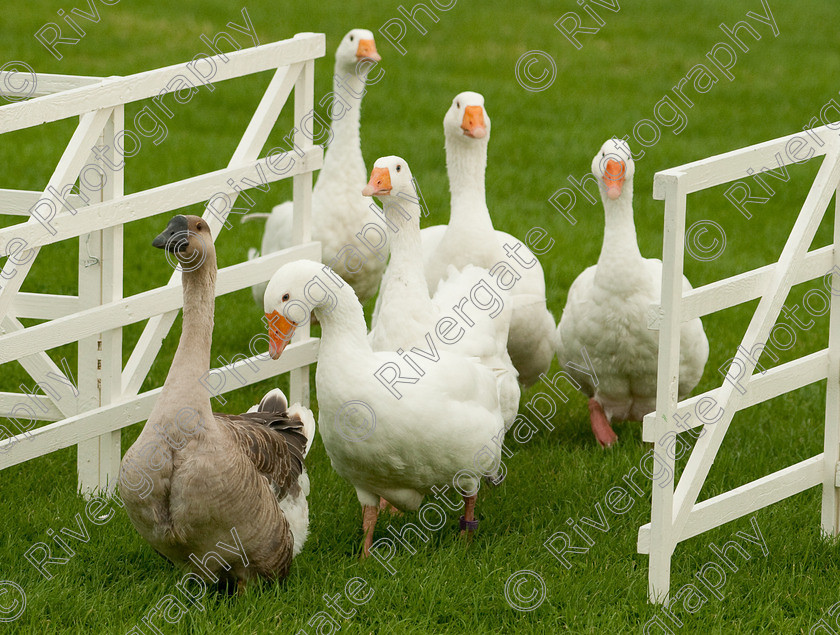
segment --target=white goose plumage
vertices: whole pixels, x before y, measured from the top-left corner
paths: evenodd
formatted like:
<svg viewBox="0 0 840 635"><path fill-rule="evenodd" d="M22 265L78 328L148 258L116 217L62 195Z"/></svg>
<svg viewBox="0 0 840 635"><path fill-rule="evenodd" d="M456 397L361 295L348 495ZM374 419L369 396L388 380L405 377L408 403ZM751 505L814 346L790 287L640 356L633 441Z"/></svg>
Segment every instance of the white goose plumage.
<svg viewBox="0 0 840 635"><path fill-rule="evenodd" d="M425 273L430 292L435 289L451 264L460 269L470 264L489 270L497 279L505 269L521 276L510 291L513 303L513 312L508 341L508 352L524 386L532 385L549 368L553 354L552 341L555 323L546 306L544 273L540 263L523 242L504 232L494 230L486 202L485 175L490 127L490 121L485 109L483 96L474 92L463 92L456 96L444 119L447 170L450 182L451 212L449 225L425 228L422 233Z"/></svg>
<svg viewBox="0 0 840 635"><path fill-rule="evenodd" d="M581 352L584 348L597 378L569 367L564 368L581 384L581 391L590 398L589 406L592 429L601 446L610 446L617 438L610 425L611 419L638 420L655 409L658 344L658 332L647 328L648 306L660 302L662 267L662 260L642 257L638 248L632 206L634 165L628 144L621 140L608 140L592 161L592 173L597 178L605 212L604 238L598 263L585 269L572 284L556 334L555 347L561 366L571 361L581 365ZM687 396L700 380L708 357L709 346L700 318L681 324L679 398ZM683 290L691 290L691 284L683 277Z"/></svg>
<svg viewBox="0 0 840 635"><path fill-rule="evenodd" d="M309 318L310 308L320 322L322 331L316 375L320 430L324 445L336 473L353 485L363 509L365 537L364 555L368 554L381 498L402 509L418 509L424 495L430 494L435 486L451 487L456 473L469 469L459 480L461 491L476 492L482 475L495 476L500 466L500 448L495 441L504 433L494 374L479 362L440 350L432 354L436 361L415 357L425 373L389 387L376 376L389 376L382 368L399 369L400 376L412 377L412 371L401 354L372 351L361 307L351 288L326 266L316 262L301 260L282 266L271 279L265 293L265 312L270 324L270 354L278 359L296 326ZM464 496L466 524L472 530L475 495ZM397 389L400 399L390 391Z"/></svg>
<svg viewBox="0 0 840 635"><path fill-rule="evenodd" d="M393 226L390 262L383 277L369 337L374 351L409 350L414 344L427 348L426 337L432 337L449 351L478 358L496 374L501 408L506 428L511 425L518 411L520 394L516 371L507 352L507 341L512 311L509 293L495 287L495 280L483 269L468 264L461 272L450 266L449 276L441 280L434 295L430 298L424 274L419 222L420 207L410 168L404 159L392 155L376 160L365 194L380 198L385 216ZM436 326L441 319L449 325L447 318L455 321L453 331L444 337L439 336ZM465 318L458 316L459 309Z"/></svg>
<svg viewBox="0 0 840 635"><path fill-rule="evenodd" d="M345 35L336 51L333 92L321 100L322 106L329 97L331 119L330 142L312 194L312 240L321 242L323 262L331 265L353 288L362 302L376 293L387 259L389 235L383 220L371 207L371 201L360 194L368 179L360 144L360 115L362 98L366 92L366 84L372 61L379 61L372 32L364 29L353 29ZM267 217L260 252L255 249L248 251L250 259L292 246L292 201L287 201L273 208L269 215L249 214L245 219ZM262 305L266 283L252 286L252 293L257 304ZM362 233L369 245L359 239L357 233Z"/></svg>

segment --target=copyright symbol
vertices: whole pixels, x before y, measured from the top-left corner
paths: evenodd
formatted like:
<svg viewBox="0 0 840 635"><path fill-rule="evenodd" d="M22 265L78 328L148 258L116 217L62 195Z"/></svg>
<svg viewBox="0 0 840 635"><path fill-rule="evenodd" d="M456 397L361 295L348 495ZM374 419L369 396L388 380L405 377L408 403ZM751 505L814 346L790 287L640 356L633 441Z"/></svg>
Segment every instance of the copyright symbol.
<svg viewBox="0 0 840 635"><path fill-rule="evenodd" d="M535 572L528 570L521 570L511 575L506 581L504 591L505 599L512 608L519 611L532 611L538 608L546 598L546 586L542 577Z"/></svg>
<svg viewBox="0 0 840 635"><path fill-rule="evenodd" d="M372 434L376 427L376 417L373 409L363 401L353 400L342 404L335 416L335 425L339 435L346 440L352 442L357 442L365 440Z"/></svg>
<svg viewBox="0 0 840 635"><path fill-rule="evenodd" d="M713 221L707 220L703 220L693 223L687 230L685 236L686 250L697 261L710 261L719 257L726 248L726 234L722 227Z"/></svg>
<svg viewBox="0 0 840 635"><path fill-rule="evenodd" d="M206 259L207 246L203 236L190 230L186 230L172 234L167 241L165 250L165 256L170 266L183 272L191 272L196 270L203 265ZM170 245L175 248L182 242L189 242L191 238L196 238L201 245L201 249L194 249L187 255L183 255L179 258L178 254L184 254L184 252L169 251Z"/></svg>
<svg viewBox="0 0 840 635"><path fill-rule="evenodd" d="M0 581L0 622L12 622L19 618L23 613L26 607L26 595L23 589L15 583L10 581ZM7 599L6 594L13 594L19 596L20 601L13 596Z"/></svg>
<svg viewBox="0 0 840 635"><path fill-rule="evenodd" d="M6 94L2 95L8 102L15 102L24 100L30 97L35 93L37 86L37 76L33 68L24 62L20 61L9 61L0 68L3 89Z"/></svg>
<svg viewBox="0 0 840 635"><path fill-rule="evenodd" d="M557 74L556 63L551 55L540 50L532 50L523 54L517 61L515 67L515 76L518 83L525 89L531 92L540 92L549 88L555 81Z"/></svg>

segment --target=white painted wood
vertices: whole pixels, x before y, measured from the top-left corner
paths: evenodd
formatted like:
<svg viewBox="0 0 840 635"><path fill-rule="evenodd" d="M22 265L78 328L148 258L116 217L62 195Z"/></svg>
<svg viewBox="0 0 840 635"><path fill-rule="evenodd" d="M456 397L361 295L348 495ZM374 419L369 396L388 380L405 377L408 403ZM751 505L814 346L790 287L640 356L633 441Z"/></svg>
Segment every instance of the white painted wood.
<svg viewBox="0 0 840 635"><path fill-rule="evenodd" d="M747 390L737 410L742 410L776 397L824 379L828 376L829 349L824 349L755 374L739 382ZM670 421L679 416L682 422L681 426L668 424L667 430L679 433L701 426L705 423L694 415L699 402L710 398L719 404L723 398L719 387L683 400L676 409L675 414ZM643 441L652 442L656 440L653 424L657 414L651 413L644 417ZM713 407L707 416L712 417L717 411L717 407ZM689 419L682 419L686 414L690 415Z"/></svg>
<svg viewBox="0 0 840 635"><path fill-rule="evenodd" d="M747 169L774 168L794 162L784 150L799 133L657 173L654 179L654 198L666 200L662 303L649 309L651 327L661 329L656 412L645 416L643 438L655 442L667 431L683 432L672 423L674 414L691 413L701 399L712 397L723 412L697 441L675 489L653 485L651 522L639 529L638 551L650 554L649 599L654 602L668 601L671 553L677 543L790 496L823 482L823 532L836 536L838 529L838 492L837 473L840 408L840 308L836 297L832 297L831 331L828 348L754 375L755 363L746 352L767 339L792 286L823 275L840 261L836 248L840 240L840 209L836 209L834 245L807 252L832 195L840 192L840 140L825 127L814 132L825 135L826 143L818 153L824 159L777 263L700 287L683 296L674 279L682 274L686 194L748 176ZM698 495L736 412L828 377L825 442L824 453L697 504ZM739 381L745 392L736 389L733 381L726 381L719 387L676 404L675 360L679 355L678 323L757 298L761 298L734 358L749 379ZM703 425L695 416L687 422L691 428Z"/></svg>
<svg viewBox="0 0 840 635"><path fill-rule="evenodd" d="M802 259L812 241L829 201L840 178L840 164L837 160L837 151L832 151L821 166L784 248L777 265L742 340L741 347L735 357L745 370L745 374L751 374L755 367L755 361L744 352L752 350L755 344L766 342L792 285L794 264ZM675 491L675 510L674 525L677 531L681 530L696 499L741 400L741 393L734 389L732 382L726 382L721 391L723 416L706 434L699 438Z"/></svg>
<svg viewBox="0 0 840 635"><path fill-rule="evenodd" d="M101 281L104 267L111 267L110 263L103 264L101 230L78 236L78 285L80 313L99 306L102 300ZM98 350L103 346L99 334L95 332L93 336L83 337L73 334L70 341L78 340L78 386L82 396L79 402L79 408L81 412L93 410L101 405L101 377L97 368ZM95 492L99 485L100 445L98 437L83 441L77 447L77 490L83 495ZM80 191L90 196L92 201L100 200L99 194L80 184ZM53 325L60 324L59 319L44 325L50 328L57 328ZM100 136L97 143L102 144L104 136ZM88 164L93 157L92 153L87 159ZM95 322L89 323L95 327Z"/></svg>
<svg viewBox="0 0 840 635"><path fill-rule="evenodd" d="M154 316L149 320L125 365L121 378L122 394L126 396L138 394L159 352L166 335L177 317L179 311L175 309L166 313ZM170 280L167 286L174 286L181 283Z"/></svg>
<svg viewBox="0 0 840 635"><path fill-rule="evenodd" d="M34 81L36 85L32 95L34 97L46 95L64 91L80 87L101 83L104 79L100 77L66 75L39 73L35 73ZM10 91L6 89L8 76L14 76L16 73L9 71L0 71L0 96L7 95L17 95L17 93ZM11 77L12 84L19 83L17 78ZM18 71L24 74L25 71Z"/></svg>
<svg viewBox="0 0 840 635"><path fill-rule="evenodd" d="M684 322L753 300L761 296L776 267L774 263L763 267L702 286L686 293L682 300L682 318ZM797 264L793 280L794 285L825 275L831 269L833 262L833 244L808 252L803 261ZM654 316L649 322L649 328L658 330L661 317L659 306L651 304L649 315Z"/></svg>
<svg viewBox="0 0 840 635"><path fill-rule="evenodd" d="M64 316L79 311L79 303L78 296L72 296L48 294L18 292L11 303L10 314L20 318L51 319Z"/></svg>
<svg viewBox="0 0 840 635"><path fill-rule="evenodd" d="M74 183L83 165L111 114L111 109L105 109L83 115L52 175L42 198L58 206L55 195L51 191L62 191L65 186ZM0 290L0 317L5 316L14 295L18 292L40 249L27 244L33 256L24 264L18 265L8 258L1 269L5 283ZM31 216L27 222L9 229L13 231L24 232L36 225L44 229L40 222ZM72 216L69 211L56 213L56 220L66 216ZM28 102L11 105L24 105ZM5 251L2 255L8 255Z"/></svg>
<svg viewBox="0 0 840 635"><path fill-rule="evenodd" d="M153 318L146 327L126 364L123 380L123 393L136 394L139 390L164 339L176 317L176 313L170 313ZM295 164L295 168L300 170L317 169L321 165L322 153L319 147ZM180 284L179 275L175 273L168 286ZM273 272L269 272L263 280L267 280ZM135 195L129 195L124 201Z"/></svg>
<svg viewBox="0 0 840 635"><path fill-rule="evenodd" d="M303 67L298 63L287 69L280 68L274 75L243 136L229 161L228 170L254 161L264 146L279 113L286 101ZM171 312L152 318L145 328L126 365L122 381L123 394L138 394L165 337L174 322L177 312ZM317 148L301 157L296 157L293 169L286 173L286 177L296 174L298 170L312 170L321 168L323 153ZM228 209L220 217L206 210L204 217L208 222L215 241L228 216ZM177 273L169 281L170 286L176 283ZM228 187L225 179L226 194L235 194Z"/></svg>
<svg viewBox="0 0 840 635"><path fill-rule="evenodd" d="M123 264L123 225L118 225L80 236L79 282L80 306L95 307L122 299ZM79 340L79 364L80 392L92 396L90 402L82 402L82 410L91 410L113 402L120 394L120 379L122 367L122 328L118 327ZM78 490L84 495L92 495L98 491L111 493L115 490L121 457L120 430L115 430L80 443L77 452ZM91 154L87 162L97 166L108 176L104 187L90 187L80 182L80 191L92 202L102 202L122 197L124 193L124 170L108 167L121 164L124 159L115 142L115 134L124 129L124 106L117 106L113 110L100 138L99 145L107 149L104 161Z"/></svg>
<svg viewBox="0 0 840 635"><path fill-rule="evenodd" d="M308 243L311 239L312 172L305 172L293 177L293 209L292 240L296 243ZM296 129L293 139L294 143L306 153L314 148L313 143L303 132L302 122L305 116L314 109L314 60L308 60L301 72L295 86L295 99L294 106ZM308 406L310 393L309 366L302 366L291 371L290 378L290 399L292 403L299 403ZM308 322L297 330L293 337L302 341L310 336L310 324ZM320 243L316 243L318 247L317 261L322 261Z"/></svg>
<svg viewBox="0 0 840 635"><path fill-rule="evenodd" d="M209 90L188 68L193 62L186 62L128 76L107 78L98 83L40 97L27 101L8 104L0 108L0 134L34 126L149 98L172 91L165 87L178 77L186 78L190 85L195 85L201 90ZM225 80L265 71L323 56L325 51L325 35L308 33L298 35L290 39L225 54L227 62L222 61L218 55L208 58L216 64L216 73L209 79L217 91L216 84ZM182 83L172 88L184 88Z"/></svg>
<svg viewBox="0 0 840 635"><path fill-rule="evenodd" d="M719 495L701 502L694 506L684 527L676 541L681 542L714 528L742 517L820 484L823 476L823 454L815 456ZM650 534L650 523L640 527L637 546L639 553L648 553L651 545Z"/></svg>
<svg viewBox="0 0 840 635"><path fill-rule="evenodd" d="M303 64L296 64L290 67L278 69L269 85L229 163L229 168L235 167L255 159L265 144L275 121L297 81L303 68ZM127 364L123 379L123 393L134 394L138 392L147 374L163 340L174 322L176 312L170 312L152 319L144 330L138 343ZM295 162L294 169L286 173L286 177L297 174L299 170L312 170L321 168L323 155L319 148L313 149L302 157L294 156ZM204 216L208 221L215 240L229 214L224 212L221 218L207 211ZM236 194L231 188L225 192L235 200ZM174 283L175 275L169 282Z"/></svg>
<svg viewBox="0 0 840 635"><path fill-rule="evenodd" d="M292 238L295 243L305 243L311 241L311 220L312 172L305 172L294 176L293 182L293 217ZM307 114L313 110L314 106L313 90L314 78L314 61L310 60L303 68L295 86L295 101L294 105L296 129L293 139L296 146L307 152L317 147L313 145L313 141L303 132L301 123Z"/></svg>
<svg viewBox="0 0 840 635"><path fill-rule="evenodd" d="M0 189L0 214L11 215L29 216L31 208L43 197L43 192L22 190ZM77 194L68 195L68 202L76 208L83 207L86 203Z"/></svg>
<svg viewBox="0 0 840 635"><path fill-rule="evenodd" d="M229 168L245 163L259 156L282 109L296 85L301 72L305 65L303 62L279 68L274 75L250 121L229 163Z"/></svg>
<svg viewBox="0 0 840 635"><path fill-rule="evenodd" d="M840 298L832 292L830 305L828 371L826 394L824 447L821 480L823 485L821 511L821 530L824 535L832 537L840 534L840 490L837 486L837 467L840 460ZM840 288L840 249L840 184L835 191L834 249L831 288Z"/></svg>
<svg viewBox="0 0 840 635"><path fill-rule="evenodd" d="M662 269L661 300L664 316L659 333L659 343L656 409L658 413L671 413L676 410L678 398L681 313L680 301L682 290L686 195L679 179L669 182L669 194L665 202L665 218L663 242L663 259L670 264ZM672 478L661 482L653 482L651 508L653 544L649 554L651 574L649 578L648 595L656 601L665 603L669 602L670 574L670 563L675 544L670 525L673 507L674 486ZM668 417L658 417L652 424L651 429L657 446L667 431ZM674 458L657 447L662 460L666 463L665 470L674 475Z"/></svg>
<svg viewBox="0 0 840 635"><path fill-rule="evenodd" d="M774 169L781 165L790 165L796 161L786 151L786 145L794 138L808 139L806 133L798 132L790 135L700 160L657 173L654 178L654 191L653 198L660 200L664 198L665 192L657 183L669 178L680 177L686 189L687 194L750 176L747 170L751 169L757 173L763 167ZM824 154L826 149L834 143L837 136L837 131L823 126L813 129L813 133L824 139L826 145L816 152L816 157Z"/></svg>
<svg viewBox="0 0 840 635"><path fill-rule="evenodd" d="M33 431L27 439L18 443L9 439L0 440L0 470L79 443L107 432L124 428L147 419L161 388L157 388L136 396L44 426ZM231 370L219 371L224 373L225 383L219 394L224 394L287 372L298 366L311 363L317 355L319 340L311 337L308 341L292 343L285 349L281 360L272 360L264 353L254 356L248 361L237 362L237 370L247 379L244 384L236 378ZM249 364L256 364L259 370L254 372L247 371Z"/></svg>
<svg viewBox="0 0 840 635"><path fill-rule="evenodd" d="M37 384L44 384L38 392L56 396L55 403L56 407L67 417L74 415L78 412L78 405L79 397L77 393L78 377L69 377L43 350L16 359L32 379L32 383L26 382L27 388L34 390ZM5 316L0 323L0 332L4 334L19 333L24 332L24 326L15 317Z"/></svg>
<svg viewBox="0 0 840 635"><path fill-rule="evenodd" d="M32 219L26 223L0 229L0 257L7 255L13 246L12 239L25 240L28 247L34 248L106 228L145 218L206 200L218 193L233 193L227 182L230 178L237 184L241 184L242 178L257 179L257 170L261 170L267 182L273 182L308 171L320 168L323 154L321 148L314 148L301 158L297 157L294 165L286 174L280 175L270 170L267 165L268 159L251 160L242 166L222 169L128 195L116 200L97 203L77 210L76 214L59 214L49 223L56 233L52 234L43 224ZM222 224L218 221L213 221L218 227ZM208 221L214 218L208 213Z"/></svg>
<svg viewBox="0 0 840 635"><path fill-rule="evenodd" d="M44 395L34 395L26 393L22 393L0 392L0 418L5 418L11 416L17 416L16 408L22 404L30 407L37 416L37 421L57 421L65 418L65 415L58 409L50 398Z"/></svg>
<svg viewBox="0 0 840 635"><path fill-rule="evenodd" d="M0 296L0 364L17 360L35 380L23 392L39 384L49 395L0 392L0 415L20 414L20 400L25 398L38 413L30 419L56 422L0 441L0 469L78 443L79 489L84 493L113 489L120 462L120 428L146 419L161 388L136 395L183 301L179 274L175 273L167 285L123 300L122 291L123 226L128 222L177 209L223 192L235 201L246 177L257 183L295 177L295 187L308 179L311 188L311 173L322 166L323 150L298 140L305 151L285 173L275 173L269 165L285 165L276 155L258 158L291 91L295 89L296 118L303 106L311 107L314 100L314 58L324 55L324 34L300 34L293 39L270 44L211 59L218 67L212 83L271 69L276 71L226 168L124 197L122 168L114 172L101 165L108 175L107 187L82 186L81 194L92 199L88 206L80 196L68 195L74 213L62 209L51 221L51 232L29 213L41 201L57 202L50 188L61 190L76 180L84 164L99 162L90 152L96 141L115 151L114 135L124 127L123 104L170 92L167 83L189 67L186 63L123 78L89 78L39 75L38 93L56 93L0 107L0 133L79 115L81 121L57 165L45 193L0 189L0 214L30 216L23 222L0 230L0 254L9 255L9 241L23 241L33 257L22 265L6 260ZM299 368L291 383L300 390L299 377L317 357L318 339L305 337L287 347L282 360L272 362L265 352L257 355L251 341L251 357L211 372L219 382L211 393L216 396ZM41 246L79 238L79 296L22 293L18 292ZM306 231L292 248L219 270L217 296L269 279L279 266L297 258L320 258L320 244L310 242ZM78 393L45 351L71 342L79 342ZM122 326L151 318L126 369L122 371ZM214 216L208 208L205 215L216 239L226 225L230 209ZM309 227L310 205L307 196L296 202L296 227ZM24 329L17 317L34 317L51 321ZM110 160L119 164L121 158L111 155Z"/></svg>
<svg viewBox="0 0 840 635"><path fill-rule="evenodd" d="M19 331L0 336L0 365L37 351L52 348L94 335L103 330L108 330L135 323L165 312L178 310L182 305L182 289L179 281L176 285L160 287L119 300L101 304L88 309ZM255 283L268 280L281 265L299 259L312 259L320 253L319 243L309 243L269 254L260 258L219 269L215 293L218 296L249 287ZM155 253L161 260L166 262L159 253Z"/></svg>

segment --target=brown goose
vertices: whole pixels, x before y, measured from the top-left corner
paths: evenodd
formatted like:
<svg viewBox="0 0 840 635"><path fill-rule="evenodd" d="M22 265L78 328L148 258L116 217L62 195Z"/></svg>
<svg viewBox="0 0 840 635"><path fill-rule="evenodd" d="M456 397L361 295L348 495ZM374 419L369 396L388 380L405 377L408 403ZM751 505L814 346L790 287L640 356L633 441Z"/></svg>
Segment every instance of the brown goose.
<svg viewBox="0 0 840 635"><path fill-rule="evenodd" d="M316 431L311 411L295 403L290 409L280 389L271 390L255 409L239 416L212 413L209 393L198 380L209 371L217 267L214 247L208 225L199 216L175 216L152 244L175 257L182 271L184 310L180 343L161 393L140 435L124 456L119 475L120 492L132 524L154 549L175 563L224 588L241 587L253 577L280 578L287 576L292 558L299 553L308 534L308 480L303 463Z"/></svg>

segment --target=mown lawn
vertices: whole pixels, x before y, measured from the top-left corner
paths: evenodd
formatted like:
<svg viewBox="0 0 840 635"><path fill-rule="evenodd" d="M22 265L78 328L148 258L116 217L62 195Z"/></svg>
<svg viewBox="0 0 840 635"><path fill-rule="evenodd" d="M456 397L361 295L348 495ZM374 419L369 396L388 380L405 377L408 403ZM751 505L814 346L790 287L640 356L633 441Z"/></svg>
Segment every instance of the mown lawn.
<svg viewBox="0 0 840 635"><path fill-rule="evenodd" d="M659 257L662 247L662 204L650 196L655 171L801 130L838 91L837 6L828 1L769 2L779 34L746 12L765 15L761 0L622 3L617 14L590 2L606 23L597 34L580 34L579 50L553 25L562 14L576 10L584 27L596 24L575 2L462 2L432 19L417 13L429 32L422 36L409 23L401 43L404 55L377 33L385 76L365 97L362 121L363 150L368 166L379 156L398 153L409 161L432 215L429 224L447 221L448 201L441 123L453 95L466 89L482 92L493 123L487 179L489 205L496 227L522 237L533 226L545 227L556 243L541 259L546 273L549 307L559 319L569 285L578 273L598 259L604 211L578 193L571 224L547 201L557 189L588 172L592 157L606 138L631 134L638 120L654 118L654 107L694 68L718 42L730 42L719 25L747 21L761 37L758 42L743 29L730 82L718 68L703 93L684 82L683 121L660 126L661 136L636 162L635 215L641 253ZM605 510L605 494L641 462L648 449L637 423L618 424L619 445L606 453L598 448L589 429L585 398L574 394L527 444L511 443L504 484L479 493L480 530L470 546L456 538L457 514L452 512L445 527L397 551L391 575L378 561L358 562L361 513L352 488L335 475L319 441L308 462L312 482L310 538L286 582L251 587L243 598L227 599L205 596L174 624L154 621L164 632L299 633L473 633L637 632L662 611L646 602L647 558L636 553L637 528L650 519L649 480L635 476L643 490L623 516ZM175 586L183 576L145 545L121 510L99 527L86 520L84 500L76 496L75 451L72 447L3 471L0 510L0 581L16 582L27 594L26 612L0 629L21 633L154 632L140 620L168 593L184 599ZM838 599L838 546L820 539L820 491L816 488L753 514L768 551L741 539L751 557L729 572L720 600L709 593L694 614L675 607L683 632L807 632ZM22 60L42 72L104 76L129 74L185 61L207 49L198 36L217 34L230 20L242 24L241 5L215 0L97 2L99 23L76 18L87 34L76 44L59 46L63 59L53 58L32 34L83 3L14 0L1 17L0 61ZM157 146L145 139L141 152L126 164L126 191L131 192L225 166L270 76L262 74L205 89L167 121L168 137ZM707 498L823 451L824 381L737 414L700 497ZM767 179L775 194L745 219L724 196L725 186L689 197L688 224L713 219L726 233L726 250L712 262L686 257L686 273L695 286L775 261L778 256L819 163L791 166L789 182ZM399 15L399 2L252 1L244 5L263 44L306 31L327 33L327 57L316 62L316 93L331 91L332 54L340 37L353 26L376 30ZM4 188L43 189L76 123L70 120L4 136L0 149ZM149 242L168 220L161 216L126 227L125 295L166 283L171 268ZM242 353L263 326L247 289L218 300L212 357ZM717 369L733 355L755 306L753 301L703 319L712 351L699 391L714 388L723 379ZM746 517L678 545L673 558L672 592L689 583L722 543L755 530ZM73 294L76 283L76 241L44 249L22 290ZM23 557L28 548L64 527L73 528L78 513L90 531L88 543L73 542L75 554L47 580ZM597 520L597 502L610 529L588 531L595 543L586 553L569 554L569 570L543 546L547 539L585 517ZM538 49L553 57L557 78L547 90L529 93L514 78L517 58ZM505 581L523 569L540 576L545 600L533 611L516 610L505 598ZM221 267L241 261L261 232L255 222L226 230L217 242ZM795 328L796 344L778 353L779 363L822 349L827 344L828 316L821 316L809 328ZM177 343L179 319L143 389L161 385ZM226 410L245 410L276 382L271 381L231 393ZM19 365L6 364L0 376L0 392L33 385ZM291 183L253 194L259 212L290 196ZM350 580L361 577L372 594L356 606L344 597ZM416 515L380 520L377 537L417 521ZM285 112L266 147L279 145L293 122ZM801 305L805 292L823 284L816 280L794 288L787 303ZM814 247L831 242L831 214L818 231ZM143 326L125 329L126 359ZM137 424L123 431L124 450L140 432ZM9 613L12 594L0 595L0 620ZM74 346L52 351L75 365ZM546 387L536 386L523 395L522 413L528 400ZM127 122L146 104L126 107ZM533 577L520 587L525 596L535 587ZM0 215L2 227L20 219Z"/></svg>

